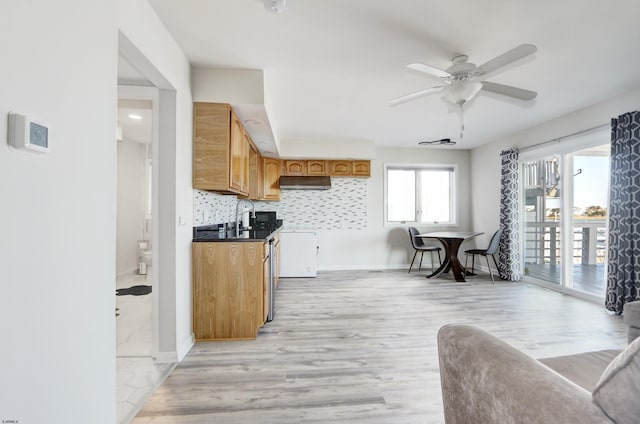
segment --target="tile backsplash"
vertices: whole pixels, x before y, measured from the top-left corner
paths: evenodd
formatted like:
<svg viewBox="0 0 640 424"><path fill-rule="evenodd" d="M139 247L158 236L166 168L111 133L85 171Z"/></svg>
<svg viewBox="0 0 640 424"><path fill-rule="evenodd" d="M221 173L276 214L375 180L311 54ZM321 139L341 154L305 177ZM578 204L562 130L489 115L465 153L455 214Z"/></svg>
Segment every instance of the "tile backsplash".
<svg viewBox="0 0 640 424"><path fill-rule="evenodd" d="M215 224L235 221L233 218L237 201L236 196L230 195L222 195L200 190L194 190L194 226Z"/></svg>
<svg viewBox="0 0 640 424"><path fill-rule="evenodd" d="M332 178L332 188L327 190L282 190L281 195L281 200L277 202L255 201L256 210L276 211L279 219L283 219L286 226L290 228L310 228L322 230L347 229L352 230L362 230L367 228L367 189L368 179L358 178ZM222 195L194 189L194 225L205 225L235 221L234 217L237 200L236 196L230 195Z"/></svg>

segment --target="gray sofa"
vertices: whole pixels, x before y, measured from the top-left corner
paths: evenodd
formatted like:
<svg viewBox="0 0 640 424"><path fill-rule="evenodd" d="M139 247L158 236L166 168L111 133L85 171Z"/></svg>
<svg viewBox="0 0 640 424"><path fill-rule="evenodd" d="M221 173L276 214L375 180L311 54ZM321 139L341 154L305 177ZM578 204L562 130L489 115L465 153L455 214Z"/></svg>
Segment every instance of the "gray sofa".
<svg viewBox="0 0 640 424"><path fill-rule="evenodd" d="M465 325L448 325L441 328L438 334L438 347L445 420L447 424L518 423L583 423L640 423L640 338L633 340L640 332L640 302L625 304L624 321L630 325L629 334L630 343L624 351L608 350L537 360L477 327Z"/></svg>

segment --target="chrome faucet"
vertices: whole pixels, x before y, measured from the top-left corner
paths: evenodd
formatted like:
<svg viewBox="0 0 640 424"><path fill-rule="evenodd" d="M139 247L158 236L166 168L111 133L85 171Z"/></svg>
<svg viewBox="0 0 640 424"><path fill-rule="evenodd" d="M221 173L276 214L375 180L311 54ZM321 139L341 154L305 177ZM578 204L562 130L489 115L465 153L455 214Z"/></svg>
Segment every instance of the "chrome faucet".
<svg viewBox="0 0 640 424"><path fill-rule="evenodd" d="M248 199L239 199L236 205L235 220L236 218L236 238L239 237L240 233L240 220L238 219L240 207L240 205L243 201L245 202L249 202L251 205L251 217L255 219L255 205L253 201Z"/></svg>

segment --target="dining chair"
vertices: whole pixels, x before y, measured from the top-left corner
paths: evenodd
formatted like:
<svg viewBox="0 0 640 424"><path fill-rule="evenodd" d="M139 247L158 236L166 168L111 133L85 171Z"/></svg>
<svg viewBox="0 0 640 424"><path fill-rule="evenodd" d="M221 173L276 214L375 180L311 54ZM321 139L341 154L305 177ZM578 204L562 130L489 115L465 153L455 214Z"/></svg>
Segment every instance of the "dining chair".
<svg viewBox="0 0 640 424"><path fill-rule="evenodd" d="M494 278L488 257L491 256L495 265L498 271L498 264L496 260L494 255L498 252L501 236L503 231L500 227L493 235L490 241L489 246L485 249L470 249L465 251L465 275L470 275L468 271L467 264L469 255L473 256L472 257L472 261L471 274L473 274L475 258L475 255L480 255L485 257L490 274L492 283L495 283Z"/></svg>
<svg viewBox="0 0 640 424"><path fill-rule="evenodd" d="M410 267L408 272L410 273L417 254L420 251L421 255L419 266L419 270L421 270L421 265L424 252L430 252L431 258L432 272L434 269L434 260L433 251L438 253L439 264L442 264L441 259L440 252L441 248L436 246L429 246L425 245L423 239L417 236L420 232L414 227L409 227L408 230L412 246L415 250L411 263Z"/></svg>

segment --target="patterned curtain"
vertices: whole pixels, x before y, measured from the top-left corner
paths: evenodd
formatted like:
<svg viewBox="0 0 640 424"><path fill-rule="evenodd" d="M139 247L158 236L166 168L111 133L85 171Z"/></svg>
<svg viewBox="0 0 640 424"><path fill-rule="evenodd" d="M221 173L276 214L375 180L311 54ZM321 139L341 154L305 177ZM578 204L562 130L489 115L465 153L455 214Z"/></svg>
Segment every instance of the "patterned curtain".
<svg viewBox="0 0 640 424"><path fill-rule="evenodd" d="M519 242L519 175L518 150L513 149L501 151L501 159L502 163L501 174L500 213L500 225L503 231L499 252L499 273L501 278L505 280L516 281L521 279L520 249Z"/></svg>
<svg viewBox="0 0 640 424"><path fill-rule="evenodd" d="M611 168L609 218L608 253L607 285L605 307L609 310L621 315L625 303L640 299L640 112L635 111L613 118L611 124Z"/></svg>

